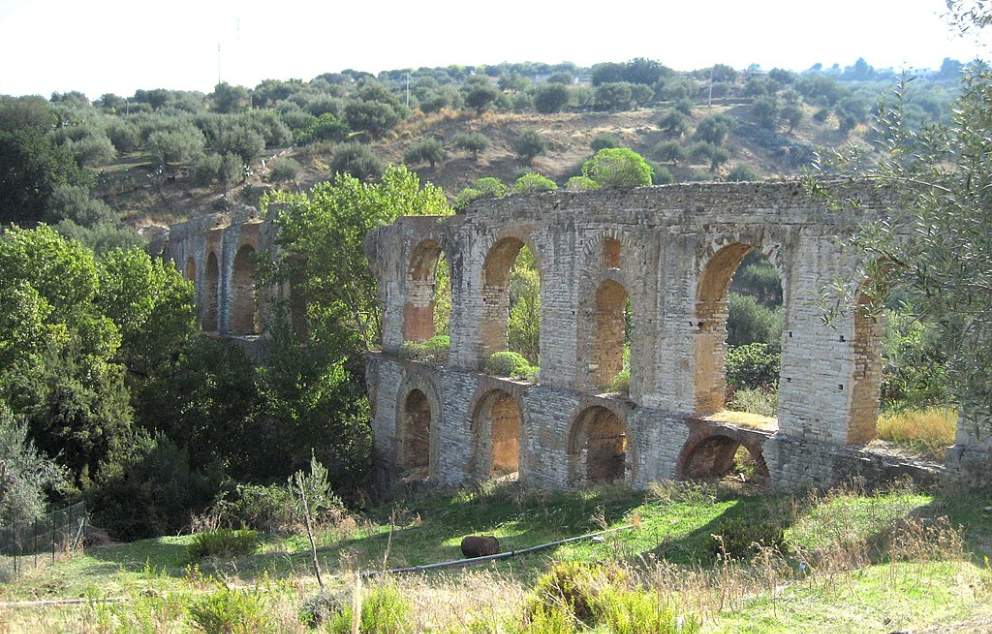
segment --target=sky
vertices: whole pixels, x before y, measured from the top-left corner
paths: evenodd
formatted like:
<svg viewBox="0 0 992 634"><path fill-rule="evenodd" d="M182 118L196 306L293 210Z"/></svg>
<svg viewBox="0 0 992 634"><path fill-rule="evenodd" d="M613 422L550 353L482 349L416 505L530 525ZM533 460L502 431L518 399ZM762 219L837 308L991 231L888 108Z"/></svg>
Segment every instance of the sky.
<svg viewBox="0 0 992 634"><path fill-rule="evenodd" d="M251 0L169 0L160 3L136 0L0 0L0 94L16 95L79 91L94 99L107 92L129 97L137 88L211 91L218 80L254 88L264 78L309 80L322 73L350 68L374 73L391 69L533 61L552 64L569 60L581 66L646 57L678 70L692 70L720 63L742 68L756 63L766 70L777 67L800 71L816 64L849 66L860 56L877 68L938 68L945 56L964 61L991 57L988 44L955 36L943 18L944 0L657 0L620 3L507 0L496 2L431 1Z"/></svg>

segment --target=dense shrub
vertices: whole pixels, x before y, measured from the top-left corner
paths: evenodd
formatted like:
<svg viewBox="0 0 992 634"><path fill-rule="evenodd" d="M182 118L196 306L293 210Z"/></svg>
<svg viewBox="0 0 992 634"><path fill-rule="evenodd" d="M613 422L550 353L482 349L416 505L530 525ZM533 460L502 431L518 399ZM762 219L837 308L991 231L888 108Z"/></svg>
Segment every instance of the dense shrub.
<svg viewBox="0 0 992 634"><path fill-rule="evenodd" d="M285 530L294 523L293 501L289 489L284 485L270 485L238 484L232 492L226 492L219 497L211 508L211 512L217 516L221 524L230 527L245 527L269 533Z"/></svg>
<svg viewBox="0 0 992 634"><path fill-rule="evenodd" d="M782 325L781 309L777 307L770 307L761 303L753 296L730 292L729 297L729 305L727 325L727 343L732 347L755 343L767 344L771 352L777 352L781 348ZM777 273L772 282L778 283Z"/></svg>
<svg viewBox="0 0 992 634"><path fill-rule="evenodd" d="M383 162L379 159L365 145L355 142L341 144L335 150L331 166L332 172L336 174L341 173L347 173L362 181L370 181L378 178L384 173L385 169Z"/></svg>
<svg viewBox="0 0 992 634"><path fill-rule="evenodd" d="M221 474L214 472L201 472L191 468L188 453L167 437L161 435L153 439L137 439L132 455L122 460L114 460L101 472L101 476L88 494L90 503L94 511L94 523L118 539L130 540L177 533L187 526L191 515L205 509L219 488Z"/></svg>
<svg viewBox="0 0 992 634"><path fill-rule="evenodd" d="M628 148L608 148L596 152L595 156L583 165L583 175L595 181L604 187L614 187L618 188L643 186L652 184L652 169L643 157Z"/></svg>
<svg viewBox="0 0 992 634"><path fill-rule="evenodd" d="M569 178L564 187L565 190L574 191L592 191L600 189L601 185L587 176L574 176Z"/></svg>
<svg viewBox="0 0 992 634"><path fill-rule="evenodd" d="M751 166L744 164L739 164L732 168L727 175L726 180L730 182L751 182L756 181L760 178L755 170Z"/></svg>
<svg viewBox="0 0 992 634"><path fill-rule="evenodd" d="M519 193L531 193L557 190L557 184L553 181L537 173L527 173L516 180L513 187L514 192Z"/></svg>
<svg viewBox="0 0 992 634"><path fill-rule="evenodd" d="M721 555L736 558L743 558L753 554L762 547L770 547L784 551L787 547L783 530L780 524L767 516L753 517L741 515L734 517L721 519L717 524L706 545L707 550L715 556Z"/></svg>
<svg viewBox="0 0 992 634"><path fill-rule="evenodd" d="M604 149L623 147L623 143L620 138L613 134L605 132L597 133L590 143L590 148L595 152Z"/></svg>
<svg viewBox="0 0 992 634"><path fill-rule="evenodd" d="M234 530L222 528L194 534L192 542L187 550L190 560L195 562L208 557L230 558L247 556L253 554L260 546L259 537L257 531L246 529Z"/></svg>
<svg viewBox="0 0 992 634"><path fill-rule="evenodd" d="M500 376L516 378L528 378L532 376L535 370L521 354L510 351L501 351L490 356L483 366L483 371L489 374Z"/></svg>
<svg viewBox="0 0 992 634"><path fill-rule="evenodd" d="M282 157L272 160L270 168L270 179L275 182L295 181L299 174L301 169L300 164L292 158L288 157Z"/></svg>
<svg viewBox="0 0 992 634"><path fill-rule="evenodd" d="M512 144L512 149L517 155L529 163L537 156L546 152L548 148L547 140L536 130L525 130Z"/></svg>
<svg viewBox="0 0 992 634"><path fill-rule="evenodd" d="M400 357L436 364L442 364L447 362L450 346L450 338L446 335L437 335L424 342L419 342L405 341L400 352Z"/></svg>
<svg viewBox="0 0 992 634"><path fill-rule="evenodd" d="M629 576L624 569L614 566L600 566L581 562L570 561L554 563L551 570L537 579L525 611L529 621L535 613L558 607L565 607L574 618L588 625L593 625L596 613L596 603L598 594L608 588L618 588L626 584Z"/></svg>
<svg viewBox="0 0 992 634"><path fill-rule="evenodd" d="M429 163L431 168L435 167L436 163L441 162L447 159L447 153L441 140L436 138L427 138L416 141L404 151L404 162L410 164L416 164L425 162Z"/></svg>
<svg viewBox="0 0 992 634"><path fill-rule="evenodd" d="M453 148L472 153L474 161L478 159L479 155L487 150L491 147L491 142L487 136L481 133L475 132L471 133L459 132L452 137L451 144Z"/></svg>
<svg viewBox="0 0 992 634"><path fill-rule="evenodd" d="M778 383L781 355L765 343L752 343L745 345L729 348L726 357L726 379L728 385L737 388L775 387Z"/></svg>

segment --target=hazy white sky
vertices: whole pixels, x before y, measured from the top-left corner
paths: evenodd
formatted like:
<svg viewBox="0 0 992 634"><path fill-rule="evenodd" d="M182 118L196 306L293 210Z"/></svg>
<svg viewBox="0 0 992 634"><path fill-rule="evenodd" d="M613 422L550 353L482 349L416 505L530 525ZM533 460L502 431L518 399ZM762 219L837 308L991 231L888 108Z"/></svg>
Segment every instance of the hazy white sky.
<svg viewBox="0 0 992 634"><path fill-rule="evenodd" d="M78 89L93 98L110 91L127 97L140 87L211 91L218 79L251 87L265 78L308 80L321 73L351 68L372 72L409 67L532 61L551 63L570 61L580 65L647 57L679 70L702 68L718 62L742 68L750 64L804 70L815 63L851 65L860 55L875 67L938 68L944 56L966 61L990 53L973 40L956 39L942 19L943 0L663 0L623 2L535 0L401 2L394 0L363 1L239 0L91 0L0 0L0 94L48 94Z"/></svg>

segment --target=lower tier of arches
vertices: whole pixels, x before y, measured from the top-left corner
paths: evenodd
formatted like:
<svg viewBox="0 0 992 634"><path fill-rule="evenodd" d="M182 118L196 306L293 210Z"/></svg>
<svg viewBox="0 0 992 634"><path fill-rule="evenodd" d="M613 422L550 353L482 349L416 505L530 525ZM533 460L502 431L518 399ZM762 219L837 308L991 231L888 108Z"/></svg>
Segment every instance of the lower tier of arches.
<svg viewBox="0 0 992 634"><path fill-rule="evenodd" d="M558 489L581 488L610 483L625 483L637 489L661 480L702 480L728 476L740 462L746 463L748 477L773 487L825 486L855 477L873 485L910 475L922 480L938 478L939 472L896 463L860 448L804 437L740 427L682 413L641 406L625 400L538 385L400 359L382 354L369 355L367 377L373 414L373 431L381 485L388 487L413 483L454 486L494 479L517 480L530 487Z"/></svg>

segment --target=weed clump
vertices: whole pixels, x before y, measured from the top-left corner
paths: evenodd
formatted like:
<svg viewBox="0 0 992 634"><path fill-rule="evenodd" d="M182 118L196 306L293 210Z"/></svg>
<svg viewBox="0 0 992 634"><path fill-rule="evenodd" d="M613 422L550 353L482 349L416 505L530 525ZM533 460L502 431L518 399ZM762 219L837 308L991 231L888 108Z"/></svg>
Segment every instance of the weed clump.
<svg viewBox="0 0 992 634"><path fill-rule="evenodd" d="M257 531L251 530L232 530L224 528L202 532L194 535L192 544L188 548L189 558L193 561L197 561L207 557L215 557L226 558L246 556L253 554L260 546L259 537Z"/></svg>
<svg viewBox="0 0 992 634"><path fill-rule="evenodd" d="M251 633L271 630L271 624L266 603L261 595L257 591L247 590L237 590L221 587L217 591L195 599L187 609L193 623L207 634Z"/></svg>
<svg viewBox="0 0 992 634"><path fill-rule="evenodd" d="M360 634L403 634L413 630L411 606L403 597L397 588L390 586L381 586L371 590L362 597L358 618ZM328 624L328 631L332 634L352 634L353 630L353 622L356 617L354 607L347 606L331 618Z"/></svg>
<svg viewBox="0 0 992 634"><path fill-rule="evenodd" d="M760 520L743 516L721 519L716 527L716 532L711 534L706 546L707 550L715 556L720 556L736 558L744 558L755 554L763 547L771 547L780 551L785 551L787 547L783 529L776 521Z"/></svg>

